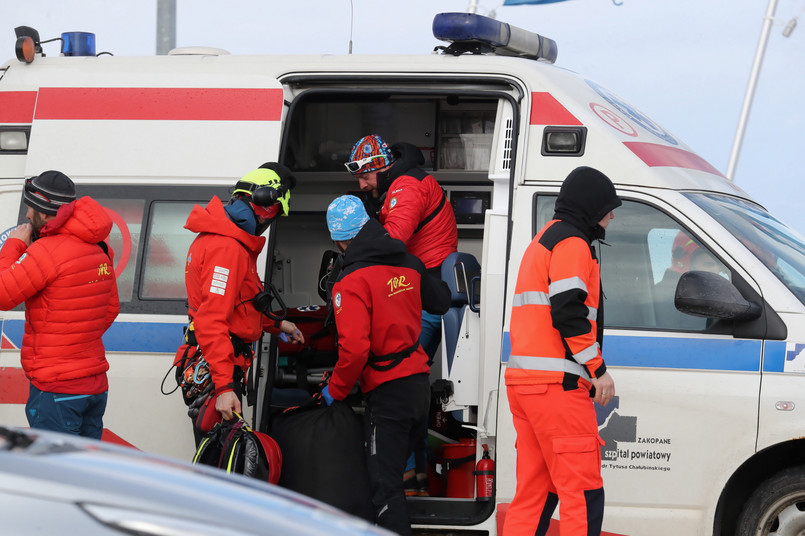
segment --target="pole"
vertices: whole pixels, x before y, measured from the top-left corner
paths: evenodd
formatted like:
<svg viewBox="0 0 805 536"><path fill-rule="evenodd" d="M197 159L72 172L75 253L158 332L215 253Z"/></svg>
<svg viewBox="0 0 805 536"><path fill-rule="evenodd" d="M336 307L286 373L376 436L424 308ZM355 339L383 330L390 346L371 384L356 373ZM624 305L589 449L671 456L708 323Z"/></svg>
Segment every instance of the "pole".
<svg viewBox="0 0 805 536"><path fill-rule="evenodd" d="M751 108L753 98L760 72L766 47L768 40L776 9L777 0L769 0L756 53L739 120L727 168L726 175L728 179L733 180L742 143Z"/></svg>
<svg viewBox="0 0 805 536"><path fill-rule="evenodd" d="M157 0L157 21L156 44L156 51L157 55L167 55L169 51L176 47L176 0Z"/></svg>

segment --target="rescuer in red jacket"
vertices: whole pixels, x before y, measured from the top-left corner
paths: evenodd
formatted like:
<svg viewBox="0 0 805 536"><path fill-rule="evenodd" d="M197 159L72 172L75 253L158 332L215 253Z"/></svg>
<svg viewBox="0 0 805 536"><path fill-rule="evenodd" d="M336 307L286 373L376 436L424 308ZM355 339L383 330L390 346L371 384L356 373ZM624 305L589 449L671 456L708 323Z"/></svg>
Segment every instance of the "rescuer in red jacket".
<svg viewBox="0 0 805 536"><path fill-rule="evenodd" d="M418 167L424 164L422 152L415 146L409 143L397 143L390 147L379 135L369 135L356 142L345 166L356 178L362 191L366 192L369 213L377 218L392 238L397 238L406 245L408 252L418 257L434 277L440 277L440 266L447 256L457 250L457 226L452 206L443 190L432 176ZM424 312L423 317L421 342L431 362L439 344L441 336L441 317Z"/></svg>
<svg viewBox="0 0 805 536"><path fill-rule="evenodd" d="M457 250L457 227L453 208L444 191L433 177L420 168L425 162L421 150L410 143L396 143L390 147L380 136L373 134L356 141L345 167L357 178L361 190L366 193L365 201L371 215L377 217L391 237L403 240L409 253L418 257L434 277L441 278L441 265L447 256ZM427 425L421 431L422 441L408 462L405 476L407 493L414 495L427 495L427 476L426 453ZM441 317L423 310L420 340L431 364L441 341Z"/></svg>
<svg viewBox="0 0 805 536"><path fill-rule="evenodd" d="M411 534L402 478L407 457L416 443L422 440L421 429L428 416L430 395L428 359L419 342L422 308L436 314L444 314L450 306L450 292L445 282L428 275L421 261L409 253L401 241L393 238L377 221L368 217L361 200L354 196L341 196L328 206L327 221L332 238L343 253L342 269L333 288L333 303L338 339L338 359L329 381L322 394L328 403L346 398L357 381L366 401L364 427L370 483L378 524L399 534Z"/></svg>
<svg viewBox="0 0 805 536"><path fill-rule="evenodd" d="M28 208L26 218L30 221L11 231L0 252L0 308L7 311L25 301L25 328L21 352L22 367L31 383L25 413L31 427L101 439L107 399L108 383L106 372L108 368L102 337L119 313L119 299L111 252L105 242L112 227L112 220L95 200L87 196L76 199L75 186L71 179L59 171L50 170L25 181L23 199Z"/></svg>
<svg viewBox="0 0 805 536"><path fill-rule="evenodd" d="M271 320L256 308L255 299L264 289L257 267L257 259L265 244L265 238L260 236L279 215L288 216L290 192L296 182L289 169L277 163L268 163L248 173L237 182L228 205L224 206L219 198L213 197L206 207L194 206L184 227L198 235L190 246L186 261L185 278L191 330L201 354L208 364L214 389L214 408L220 415L212 420L233 419L233 412L240 413L244 378L253 357L252 343L259 339L264 330L287 333L295 342L305 342L302 334L292 322ZM197 423L196 438L206 430Z"/></svg>
<svg viewBox="0 0 805 536"><path fill-rule="evenodd" d="M594 168L580 167L570 173L563 183L556 202L554 218L532 240L522 259L514 292L510 326L511 352L505 373L505 382L517 437L516 493L506 513L504 532L507 536L544 536L558 501L560 508L560 529L562 536L588 536L600 534L604 507L604 493L601 475L600 440L593 400L605 406L615 394L614 383L602 358L603 312L599 264L592 242L603 239L614 210L621 202L610 179Z"/></svg>

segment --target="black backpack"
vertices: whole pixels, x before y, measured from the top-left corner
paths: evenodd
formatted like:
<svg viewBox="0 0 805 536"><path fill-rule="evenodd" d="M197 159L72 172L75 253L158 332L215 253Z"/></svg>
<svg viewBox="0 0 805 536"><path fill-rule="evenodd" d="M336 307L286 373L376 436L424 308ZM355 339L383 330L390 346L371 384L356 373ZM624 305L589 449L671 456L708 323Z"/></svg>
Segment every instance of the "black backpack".
<svg viewBox="0 0 805 536"><path fill-rule="evenodd" d="M280 481L282 461L282 454L276 441L266 434L252 430L241 417L235 420L219 422L206 434L200 443L192 463L208 465L268 482L276 484Z"/></svg>
<svg viewBox="0 0 805 536"><path fill-rule="evenodd" d="M361 517L371 522L376 521L372 502L364 448L363 423L346 402L335 400L330 407L317 402L287 410L274 418L271 428L271 434L277 441L283 454L284 468L278 485L329 504L355 516Z"/></svg>

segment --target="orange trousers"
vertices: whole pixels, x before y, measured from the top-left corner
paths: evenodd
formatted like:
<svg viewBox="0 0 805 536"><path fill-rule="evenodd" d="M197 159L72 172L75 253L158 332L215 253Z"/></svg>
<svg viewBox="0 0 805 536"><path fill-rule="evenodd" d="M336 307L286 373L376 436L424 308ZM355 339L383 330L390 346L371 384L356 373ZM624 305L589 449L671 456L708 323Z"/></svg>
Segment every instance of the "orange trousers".
<svg viewBox="0 0 805 536"><path fill-rule="evenodd" d="M594 407L588 391L584 389L564 390L561 384L543 384L539 385L511 385L506 388L517 435L516 491L505 517L503 536L545 536L558 501L561 536L600 536L604 506L604 493L601 472L600 440Z"/></svg>

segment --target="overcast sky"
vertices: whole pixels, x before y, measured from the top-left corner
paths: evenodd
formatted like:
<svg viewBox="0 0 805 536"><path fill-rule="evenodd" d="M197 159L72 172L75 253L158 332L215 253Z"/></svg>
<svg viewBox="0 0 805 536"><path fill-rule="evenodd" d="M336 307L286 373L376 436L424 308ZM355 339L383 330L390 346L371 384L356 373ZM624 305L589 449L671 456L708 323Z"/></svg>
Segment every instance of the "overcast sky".
<svg viewBox="0 0 805 536"><path fill-rule="evenodd" d="M478 0L478 14L494 11L497 19L551 38L558 42L558 65L580 73L610 89L671 132L722 172L726 171L743 102L769 0L617 0L573 0L546 5L502 7L501 0ZM296 0L292 2L197 0L177 0L177 46L201 45L222 48L234 54L291 53L346 54L352 36L353 54L429 53L438 43L431 34L432 15L442 12L465 12L470 0ZM805 0L779 0L735 176L735 182L786 224L805 236L805 193L803 168L805 113L800 99L805 95L805 16L788 39L781 34L787 22L805 13ZM14 27L24 24L38 29L42 40L55 37L66 31L89 31L97 35L97 50L122 55L152 55L156 49L156 0L0 0L0 35L7 48L0 61L13 57ZM58 43L43 46L47 55L59 54Z"/></svg>

